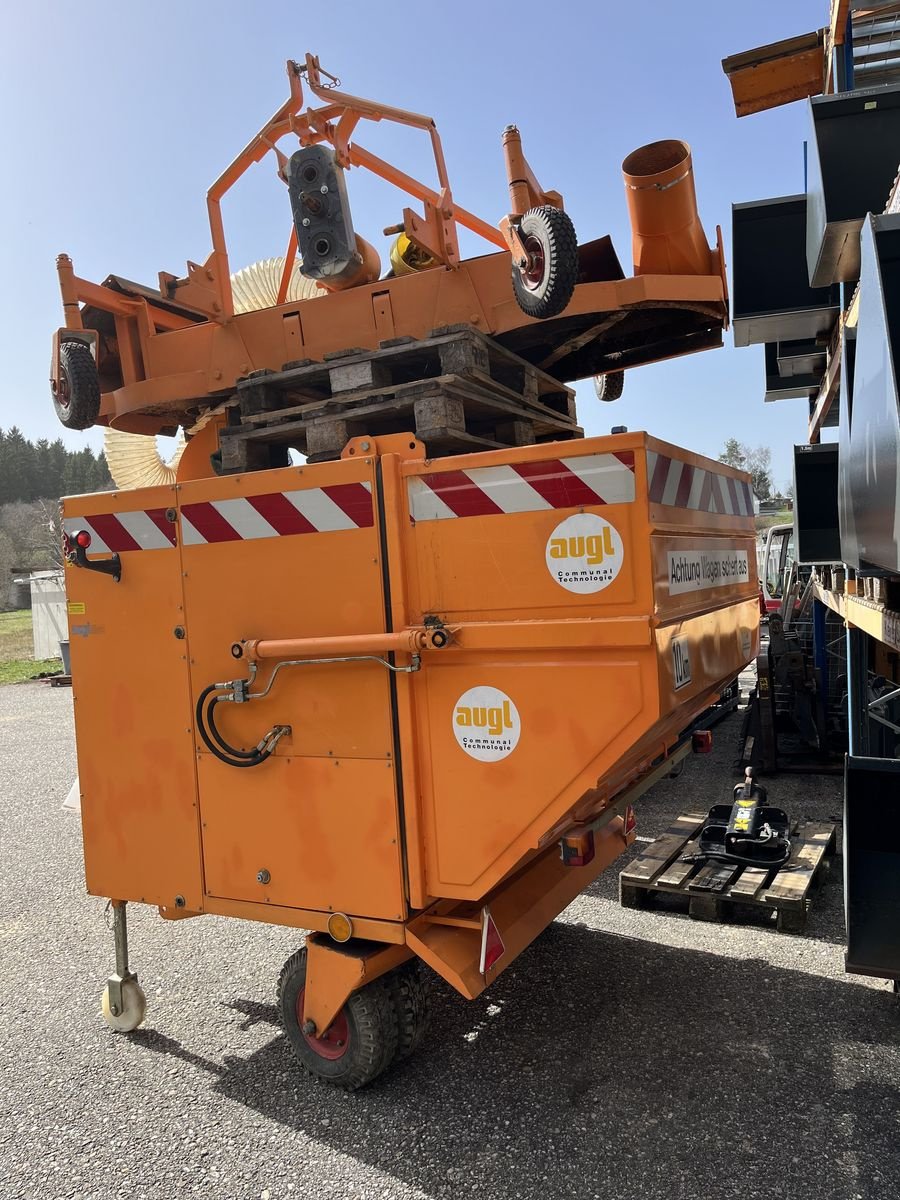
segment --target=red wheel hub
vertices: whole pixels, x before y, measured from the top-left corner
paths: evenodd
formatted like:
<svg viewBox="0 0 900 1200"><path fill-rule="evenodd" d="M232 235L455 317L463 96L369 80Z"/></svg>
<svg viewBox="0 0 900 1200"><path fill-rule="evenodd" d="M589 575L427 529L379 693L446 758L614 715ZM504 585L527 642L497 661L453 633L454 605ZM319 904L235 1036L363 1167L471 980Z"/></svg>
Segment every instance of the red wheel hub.
<svg viewBox="0 0 900 1200"><path fill-rule="evenodd" d="M342 1009L322 1036L303 1034L308 1045L318 1056L331 1061L340 1059L349 1049L349 1025L345 1010ZM304 1021L304 1006L305 988L298 994L296 1005L296 1017L302 1032Z"/></svg>
<svg viewBox="0 0 900 1200"><path fill-rule="evenodd" d="M545 262L543 245L538 238L533 235L529 235L522 242L527 255L527 265L521 269L521 274L526 287L530 290L535 290L540 286L544 278Z"/></svg>

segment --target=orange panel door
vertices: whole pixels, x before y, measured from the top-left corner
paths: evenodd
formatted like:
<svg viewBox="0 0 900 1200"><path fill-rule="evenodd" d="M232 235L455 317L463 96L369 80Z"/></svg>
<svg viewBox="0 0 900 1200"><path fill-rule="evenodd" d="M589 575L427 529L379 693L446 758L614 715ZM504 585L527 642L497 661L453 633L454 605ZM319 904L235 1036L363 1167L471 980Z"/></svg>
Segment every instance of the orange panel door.
<svg viewBox="0 0 900 1200"><path fill-rule="evenodd" d="M202 907L202 879L186 642L183 637L184 619L181 568L175 519L175 489L163 487L69 498L64 501L64 524L70 540L80 531L90 536L87 558L102 560L114 552L120 555L121 579L69 564L66 579L87 886L93 894L172 907L179 901L191 910Z"/></svg>
<svg viewBox="0 0 900 1200"><path fill-rule="evenodd" d="M405 913L389 672L376 656L341 662L312 662L302 653L288 660L263 660L250 691L258 700L217 704L216 721L226 741L235 748L253 748L273 725L291 726L269 761L249 769L226 765L196 739L206 892L209 896L396 920ZM208 684L247 676L247 660L232 657L232 646L244 640L343 637L385 632L385 608L373 462L360 459L185 483L178 490L193 701Z"/></svg>

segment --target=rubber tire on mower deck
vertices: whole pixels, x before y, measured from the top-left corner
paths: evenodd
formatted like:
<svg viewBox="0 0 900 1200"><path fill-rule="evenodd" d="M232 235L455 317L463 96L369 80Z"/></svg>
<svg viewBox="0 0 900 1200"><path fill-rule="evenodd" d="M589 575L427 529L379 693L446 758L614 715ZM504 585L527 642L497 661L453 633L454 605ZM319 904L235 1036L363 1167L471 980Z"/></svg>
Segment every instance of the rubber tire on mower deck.
<svg viewBox="0 0 900 1200"><path fill-rule="evenodd" d="M355 1090L371 1082L387 1068L397 1055L399 1038L397 1016L387 983L383 977L352 993L330 1029L334 1030L340 1021L346 1028L346 1048L335 1056L336 1042L326 1042L329 1031L321 1038L307 1036L302 1032L299 1005L305 985L307 952L304 947L291 956L283 966L278 983L279 1006L285 1031L295 1056L308 1073L348 1090Z"/></svg>
<svg viewBox="0 0 900 1200"><path fill-rule="evenodd" d="M57 390L52 396L55 410L60 422L67 428L73 430L83 430L95 425L100 409L101 397L98 371L90 347L82 341L63 341L59 347L60 377Z"/></svg>
<svg viewBox="0 0 900 1200"><path fill-rule="evenodd" d="M578 274L578 251L576 233L570 217L563 210L550 206L542 206L528 210L521 219L518 229L520 238L531 257L529 264L522 268L514 261L512 267L512 279L515 298L522 311L533 318L544 319L558 315L567 307L574 291Z"/></svg>
<svg viewBox="0 0 900 1200"><path fill-rule="evenodd" d="M599 401L609 402L617 400L622 396L624 384L624 371L618 370L594 376L594 386L596 395Z"/></svg>

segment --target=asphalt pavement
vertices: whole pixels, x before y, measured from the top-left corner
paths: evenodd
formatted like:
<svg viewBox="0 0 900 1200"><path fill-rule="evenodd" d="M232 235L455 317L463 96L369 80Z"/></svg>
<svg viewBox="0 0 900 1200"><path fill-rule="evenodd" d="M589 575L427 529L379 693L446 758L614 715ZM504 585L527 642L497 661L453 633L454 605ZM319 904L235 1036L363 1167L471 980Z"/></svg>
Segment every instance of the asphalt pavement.
<svg viewBox="0 0 900 1200"><path fill-rule="evenodd" d="M102 900L85 895L78 816L62 807L75 773L71 692L33 683L0 689L0 1200L172 1200L190 1197L241 1200L417 1198L641 1200L773 1200L887 1200L900 1194L900 1006L886 984L843 974L840 863L813 905L805 935L781 934L752 920L712 925L669 912L623 910L617 903L617 869L612 867L477 1001L468 1003L435 979L431 1031L417 1056L351 1096L310 1080L296 1067L278 1024L273 992L281 963L298 945L297 932L211 917L170 923L135 905L129 909L132 959L148 997L147 1024L133 1035L114 1035L99 1018L99 997L114 956ZM681 777L662 782L639 803L638 835L652 839L678 814L728 798L740 720L735 716L717 729L714 755L689 759ZM840 779L781 777L770 783L770 796L797 817L826 819L840 816Z"/></svg>

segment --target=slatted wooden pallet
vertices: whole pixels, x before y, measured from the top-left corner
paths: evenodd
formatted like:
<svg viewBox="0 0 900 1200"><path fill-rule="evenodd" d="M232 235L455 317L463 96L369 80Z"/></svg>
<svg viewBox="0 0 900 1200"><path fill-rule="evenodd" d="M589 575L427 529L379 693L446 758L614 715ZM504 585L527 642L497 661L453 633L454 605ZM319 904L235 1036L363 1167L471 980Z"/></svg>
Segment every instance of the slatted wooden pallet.
<svg viewBox="0 0 900 1200"><path fill-rule="evenodd" d="M699 851L698 835L707 815L694 813L681 816L619 875L620 901L623 907L637 908L649 906L662 893L684 900L691 918L722 921L735 906L748 906L774 914L778 930L802 932L805 927L809 902L827 874L836 846L836 824L823 822L802 822L791 833L791 855L787 863L778 870L736 866L713 862L697 863L682 861Z"/></svg>
<svg viewBox="0 0 900 1200"><path fill-rule="evenodd" d="M273 465L273 451L290 445L315 462L337 458L347 441L354 436L412 432L424 442L431 456L581 437L584 433L577 424L573 391L468 325L439 330L426 340L399 338L381 343L377 351L347 350L320 362L303 361L287 364L281 372L257 372L237 384L237 403L228 408L228 425L221 434L223 469L234 472Z"/></svg>

